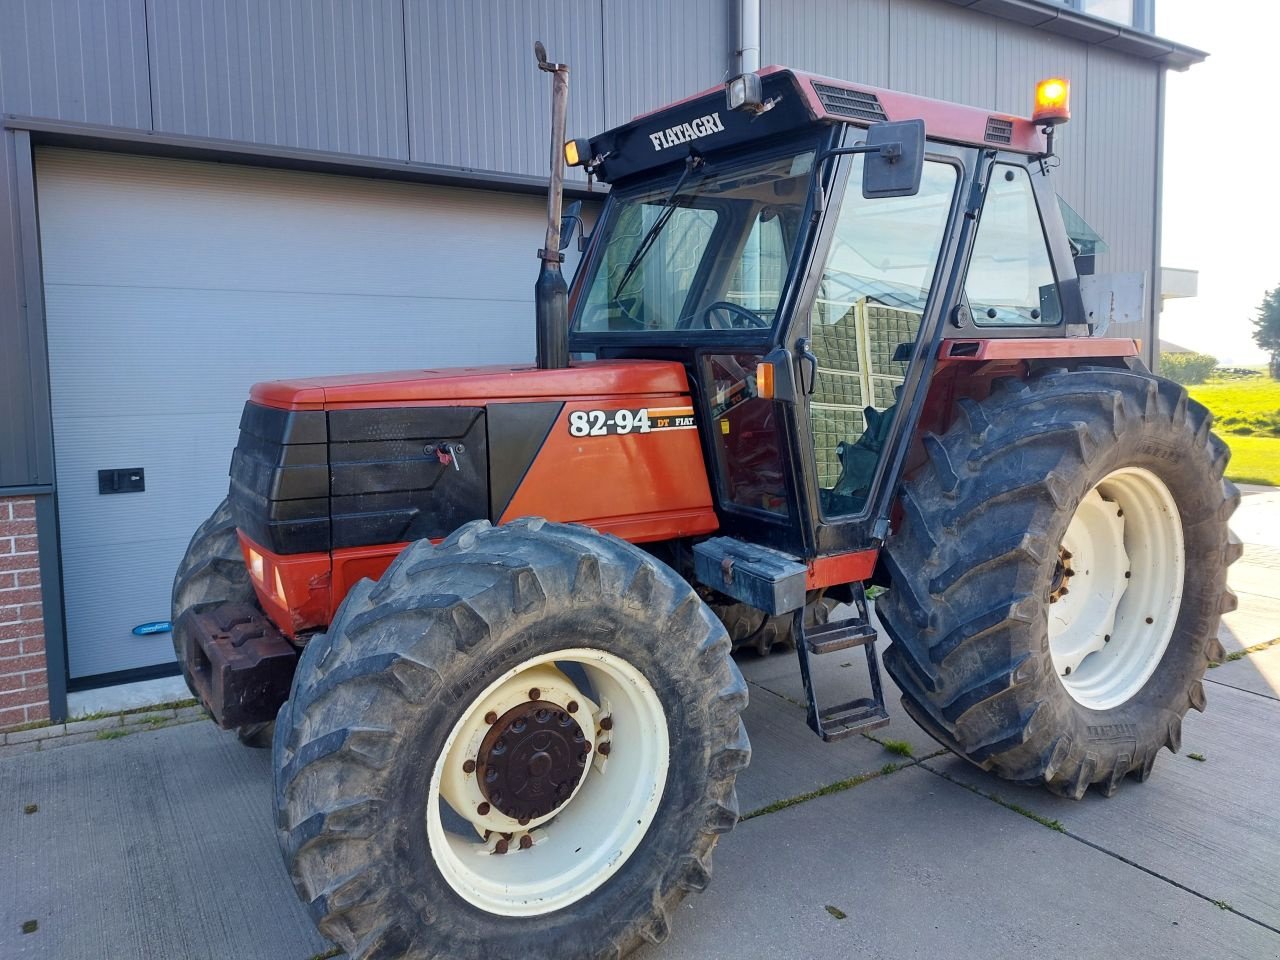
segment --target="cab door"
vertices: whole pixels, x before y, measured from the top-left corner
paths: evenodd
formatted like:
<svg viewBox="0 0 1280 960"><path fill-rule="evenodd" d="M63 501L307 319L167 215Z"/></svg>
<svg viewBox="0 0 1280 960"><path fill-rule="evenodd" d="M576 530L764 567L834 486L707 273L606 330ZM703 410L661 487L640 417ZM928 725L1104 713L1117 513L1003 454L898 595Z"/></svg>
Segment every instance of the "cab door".
<svg viewBox="0 0 1280 960"><path fill-rule="evenodd" d="M962 203L976 151L930 144L919 192L911 197L864 198L861 191L863 156L845 156L829 210L818 255L793 321L790 342L798 371L794 457L801 476L798 488L807 496L804 511L811 527L811 554L821 555L868 548L885 534L873 528L877 501L892 477L886 476L887 455L901 433L914 392L927 386L920 375L945 313L958 295L954 281ZM850 130L850 140L861 139L862 130Z"/></svg>

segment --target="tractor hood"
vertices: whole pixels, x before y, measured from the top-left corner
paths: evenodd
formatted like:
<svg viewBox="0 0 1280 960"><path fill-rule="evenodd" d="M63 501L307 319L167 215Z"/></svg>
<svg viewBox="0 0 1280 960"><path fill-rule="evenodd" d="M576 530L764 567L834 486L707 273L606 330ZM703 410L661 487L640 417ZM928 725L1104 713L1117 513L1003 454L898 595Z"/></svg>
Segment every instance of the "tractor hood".
<svg viewBox="0 0 1280 960"><path fill-rule="evenodd" d="M263 406L289 410L313 410L396 404L455 402L483 403L490 400L555 399L683 394L689 391L684 367L678 362L641 360L611 360L607 361L578 361L563 369L541 370L532 365L459 367L347 375L264 382L252 386L251 401Z"/></svg>

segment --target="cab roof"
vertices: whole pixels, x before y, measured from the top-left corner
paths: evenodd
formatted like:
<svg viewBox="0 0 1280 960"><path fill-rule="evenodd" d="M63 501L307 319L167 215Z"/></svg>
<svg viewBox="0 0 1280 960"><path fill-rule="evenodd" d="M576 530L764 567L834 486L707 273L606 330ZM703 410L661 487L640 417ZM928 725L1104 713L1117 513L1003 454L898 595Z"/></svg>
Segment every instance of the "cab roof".
<svg viewBox="0 0 1280 960"><path fill-rule="evenodd" d="M593 156L602 158L594 173L604 182L614 182L641 171L683 159L692 149L701 152L745 144L812 125L840 122L864 127L876 122L921 119L925 124L926 136L934 140L1038 156L1046 152L1046 139L1037 126L1028 118L816 75L775 65L760 69L765 103L774 102L768 110L757 115L727 109L723 84L650 112L591 139Z"/></svg>

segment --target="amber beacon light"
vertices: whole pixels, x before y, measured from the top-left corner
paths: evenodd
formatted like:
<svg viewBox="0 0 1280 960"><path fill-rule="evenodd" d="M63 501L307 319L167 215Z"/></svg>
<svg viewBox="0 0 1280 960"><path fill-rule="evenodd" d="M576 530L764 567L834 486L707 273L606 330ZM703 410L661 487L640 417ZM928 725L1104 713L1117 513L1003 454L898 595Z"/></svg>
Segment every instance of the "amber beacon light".
<svg viewBox="0 0 1280 960"><path fill-rule="evenodd" d="M1034 110L1032 117L1033 122L1050 126L1066 122L1070 119L1069 101L1070 83L1066 78L1048 78L1036 84Z"/></svg>

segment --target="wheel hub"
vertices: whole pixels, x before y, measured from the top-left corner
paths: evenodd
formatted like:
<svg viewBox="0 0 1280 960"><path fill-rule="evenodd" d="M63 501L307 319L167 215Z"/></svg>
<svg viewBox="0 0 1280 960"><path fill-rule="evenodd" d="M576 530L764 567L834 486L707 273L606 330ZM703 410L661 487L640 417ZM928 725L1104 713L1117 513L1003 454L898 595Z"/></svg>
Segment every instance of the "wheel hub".
<svg viewBox="0 0 1280 960"><path fill-rule="evenodd" d="M571 796L585 772L592 748L577 721L558 704L542 700L525 702L509 710L492 726L482 742L477 757L480 788L486 799L504 815L521 822L543 817L557 809Z"/></svg>

